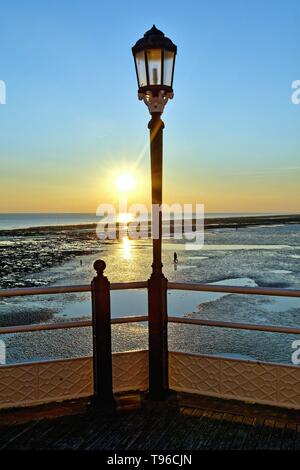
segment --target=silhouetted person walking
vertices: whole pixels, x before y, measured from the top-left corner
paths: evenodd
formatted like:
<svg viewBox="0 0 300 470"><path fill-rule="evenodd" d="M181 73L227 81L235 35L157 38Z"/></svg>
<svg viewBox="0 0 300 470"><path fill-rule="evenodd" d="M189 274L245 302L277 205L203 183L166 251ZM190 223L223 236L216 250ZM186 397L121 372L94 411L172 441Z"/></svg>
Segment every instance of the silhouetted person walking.
<svg viewBox="0 0 300 470"><path fill-rule="evenodd" d="M178 263L178 259L177 254L178 253L174 252L174 263L177 264Z"/></svg>

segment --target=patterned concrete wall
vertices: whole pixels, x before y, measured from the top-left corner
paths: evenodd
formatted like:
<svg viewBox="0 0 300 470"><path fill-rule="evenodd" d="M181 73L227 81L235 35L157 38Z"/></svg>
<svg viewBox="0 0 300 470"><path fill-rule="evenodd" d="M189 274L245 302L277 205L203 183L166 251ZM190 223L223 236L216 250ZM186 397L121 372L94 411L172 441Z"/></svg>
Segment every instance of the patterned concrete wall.
<svg viewBox="0 0 300 470"><path fill-rule="evenodd" d="M169 352L169 372L170 386L173 390L272 405L300 409L300 367L222 358L174 352ZM18 407L90 396L92 392L92 358L83 358L82 359L60 360L28 364L0 366L0 408ZM146 390L148 386L148 351L133 351L113 354L113 384L115 392L130 390Z"/></svg>
<svg viewBox="0 0 300 470"><path fill-rule="evenodd" d="M169 366L170 388L180 391L256 403L267 404L276 406L300 409L300 367L267 363L262 363L240 360L171 352L169 356Z"/></svg>
<svg viewBox="0 0 300 470"><path fill-rule="evenodd" d="M55 401L59 401L88 396L92 396L92 358L79 358L81 359L60 360L18 365L11 365L0 366L0 408L6 408L22 406L28 406ZM148 389L148 351L133 351L124 353L117 353L113 355L113 381L114 391L140 390Z"/></svg>

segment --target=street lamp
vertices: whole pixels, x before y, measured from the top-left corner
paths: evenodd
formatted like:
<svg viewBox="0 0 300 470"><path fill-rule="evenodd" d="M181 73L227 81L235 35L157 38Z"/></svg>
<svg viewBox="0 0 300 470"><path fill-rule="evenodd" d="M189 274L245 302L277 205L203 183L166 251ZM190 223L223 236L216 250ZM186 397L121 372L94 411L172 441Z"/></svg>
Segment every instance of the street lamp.
<svg viewBox="0 0 300 470"><path fill-rule="evenodd" d="M132 50L134 58L138 84L138 98L146 104L151 115L151 119L148 125L150 132L152 197L152 224L153 254L152 273L148 283L149 335L149 391L152 399L162 399L166 397L168 389L168 358L167 335L167 280L163 274L162 269L161 251L162 245L162 215L161 208L162 200L163 132L164 124L161 119L161 115L168 100L173 98L173 80L175 60L177 48L164 34L154 26L145 33L143 38L137 41Z"/></svg>
<svg viewBox="0 0 300 470"><path fill-rule="evenodd" d="M136 42L132 49L135 63L138 85L138 98L144 101L148 107L151 114L155 112L162 114L165 105L169 99L173 98L173 80L175 59L177 48L171 40L165 36L163 32L159 30L154 26L143 35L145 36Z"/></svg>

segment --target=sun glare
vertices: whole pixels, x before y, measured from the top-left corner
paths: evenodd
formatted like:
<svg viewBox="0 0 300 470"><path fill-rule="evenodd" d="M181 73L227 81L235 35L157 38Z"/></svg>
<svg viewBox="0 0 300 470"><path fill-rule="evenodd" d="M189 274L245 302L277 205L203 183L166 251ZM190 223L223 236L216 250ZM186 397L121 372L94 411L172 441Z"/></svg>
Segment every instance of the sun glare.
<svg viewBox="0 0 300 470"><path fill-rule="evenodd" d="M124 236L122 239L123 257L126 260L130 260L131 256L131 240L127 237L129 236Z"/></svg>
<svg viewBox="0 0 300 470"><path fill-rule="evenodd" d="M132 221L133 219L133 215L130 213L120 213L117 218L117 221L120 223L126 224Z"/></svg>
<svg viewBox="0 0 300 470"><path fill-rule="evenodd" d="M131 191L134 187L135 185L135 181L133 176L129 173L123 173L117 177L116 183L117 187L120 192L127 192Z"/></svg>

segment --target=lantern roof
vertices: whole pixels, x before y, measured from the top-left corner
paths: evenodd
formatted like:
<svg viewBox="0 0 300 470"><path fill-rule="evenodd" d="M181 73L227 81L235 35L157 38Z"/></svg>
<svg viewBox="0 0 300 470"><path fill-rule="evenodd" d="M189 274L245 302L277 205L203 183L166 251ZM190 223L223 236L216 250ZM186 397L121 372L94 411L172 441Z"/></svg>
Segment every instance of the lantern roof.
<svg viewBox="0 0 300 470"><path fill-rule="evenodd" d="M153 27L145 33L143 38L139 39L136 43L132 48L133 55L134 53L147 49L165 49L174 52L176 55L177 49L176 45L169 39L165 36L163 32L158 29L153 24Z"/></svg>

